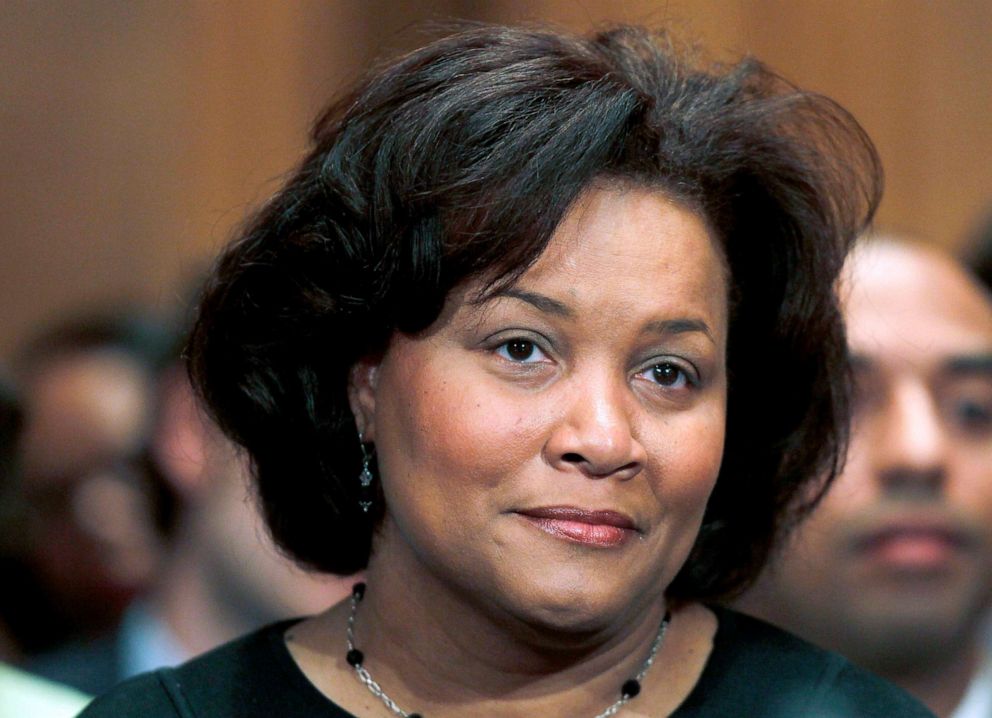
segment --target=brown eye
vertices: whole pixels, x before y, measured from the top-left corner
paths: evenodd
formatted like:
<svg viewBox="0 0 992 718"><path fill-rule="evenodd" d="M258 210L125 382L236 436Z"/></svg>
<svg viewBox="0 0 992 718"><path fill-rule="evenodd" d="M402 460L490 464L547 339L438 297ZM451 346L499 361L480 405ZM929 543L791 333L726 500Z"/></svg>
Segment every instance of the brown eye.
<svg viewBox="0 0 992 718"><path fill-rule="evenodd" d="M660 385L668 387L680 386L689 383L686 373L681 367L671 363L662 363L656 365L651 368L651 372L653 380Z"/></svg>
<svg viewBox="0 0 992 718"><path fill-rule="evenodd" d="M505 357L513 361L520 362L524 362L534 357L536 348L535 344L529 340L521 339L514 339L507 342L502 345L503 353Z"/></svg>

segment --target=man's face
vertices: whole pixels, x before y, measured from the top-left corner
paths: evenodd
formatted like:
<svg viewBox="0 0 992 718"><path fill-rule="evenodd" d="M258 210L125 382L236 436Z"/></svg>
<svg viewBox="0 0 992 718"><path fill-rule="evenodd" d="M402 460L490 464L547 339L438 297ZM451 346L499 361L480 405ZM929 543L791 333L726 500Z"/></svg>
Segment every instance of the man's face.
<svg viewBox="0 0 992 718"><path fill-rule="evenodd" d="M115 621L121 609L149 582L158 554L158 539L153 528L147 476L138 459L145 440L152 390L147 371L126 355L109 349L84 351L52 359L35 369L24 393L25 423L22 440L23 494L28 506L26 538L34 567L59 606L74 620L88 624Z"/></svg>
<svg viewBox="0 0 992 718"><path fill-rule="evenodd" d="M841 290L854 366L855 388L851 445L844 471L750 600L748 607L877 671L900 670L968 645L992 594L992 304L982 290L949 258L920 247L882 242L864 248L853 257Z"/></svg>

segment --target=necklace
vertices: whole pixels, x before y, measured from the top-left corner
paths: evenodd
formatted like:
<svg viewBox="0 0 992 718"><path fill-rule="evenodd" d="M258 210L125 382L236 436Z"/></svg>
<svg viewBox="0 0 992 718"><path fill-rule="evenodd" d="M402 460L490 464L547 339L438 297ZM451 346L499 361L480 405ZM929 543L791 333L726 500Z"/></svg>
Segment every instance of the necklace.
<svg viewBox="0 0 992 718"><path fill-rule="evenodd" d="M346 630L347 642L346 660L355 670L357 677L368 689L378 699L394 714L403 718L423 718L422 714L406 712L395 703L372 677L364 665L364 653L355 647L354 636L354 626L358 605L364 596L366 586L362 582L354 584L351 595L351 608ZM642 681L652 665L666 633L671 619L670 613L666 612L653 641L648 654L637 674L623 683L620 689L620 697L595 718L608 718L615 715L626 703L639 694Z"/></svg>

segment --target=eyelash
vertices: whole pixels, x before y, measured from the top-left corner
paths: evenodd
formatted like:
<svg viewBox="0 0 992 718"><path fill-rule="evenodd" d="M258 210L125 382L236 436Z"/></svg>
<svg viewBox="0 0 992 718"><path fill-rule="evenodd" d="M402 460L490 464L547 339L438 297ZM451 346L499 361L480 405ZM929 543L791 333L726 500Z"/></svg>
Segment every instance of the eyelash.
<svg viewBox="0 0 992 718"><path fill-rule="evenodd" d="M643 376L650 382L666 389L690 389L699 386L699 379L693 370L676 361L664 360L652 364L638 372L636 376ZM526 337L512 337L497 344L493 349L496 355L509 362L519 365L528 365L539 364L549 359L546 352L542 349L536 341ZM667 369L674 369L677 373L676 382L667 384L660 380L656 373L662 368ZM513 356L514 345L517 345L516 349L523 349L527 352L523 358ZM539 355L534 361L529 360L535 353Z"/></svg>
<svg viewBox="0 0 992 718"><path fill-rule="evenodd" d="M639 372L637 376L644 376L651 382L661 387L668 389L689 389L696 388L699 383L698 379L693 372L676 361L664 360L655 363ZM661 368L669 368L674 369L678 373L676 381L682 382L677 386L673 383L669 384L664 383L655 375L649 377L646 375L657 372Z"/></svg>
<svg viewBox="0 0 992 718"><path fill-rule="evenodd" d="M537 361L527 361L526 359L514 358L511 354L511 345L527 345L532 351L528 353L539 352L543 359L548 359L547 355L534 340L523 337L513 337L502 342L493 349L497 355L510 362L517 364L529 364L540 363Z"/></svg>

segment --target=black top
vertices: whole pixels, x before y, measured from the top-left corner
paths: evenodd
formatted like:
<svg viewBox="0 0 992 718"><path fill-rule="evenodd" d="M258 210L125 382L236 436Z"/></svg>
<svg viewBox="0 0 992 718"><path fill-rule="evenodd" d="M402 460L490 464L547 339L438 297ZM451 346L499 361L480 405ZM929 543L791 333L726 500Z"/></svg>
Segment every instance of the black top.
<svg viewBox="0 0 992 718"><path fill-rule="evenodd" d="M55 682L70 686L84 693L95 695L105 692L125 678L124 661L117 635L113 634L85 641L73 642L50 651L28 658L21 667L31 673Z"/></svg>
<svg viewBox="0 0 992 718"><path fill-rule="evenodd" d="M712 651L699 682L671 718L934 718L927 710L901 690L855 666L836 654L826 652L763 622L723 608L714 608L719 624ZM324 697L300 671L285 645L282 635L292 622L280 622L221 647L174 669L163 669L131 679L96 700L78 718L287 718L356 718ZM665 670L660 662L652 670Z"/></svg>

